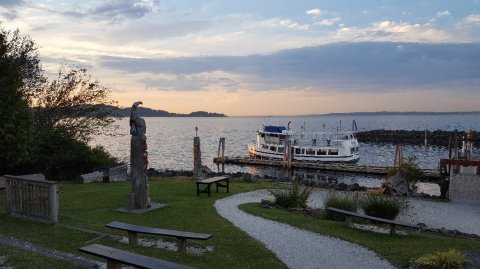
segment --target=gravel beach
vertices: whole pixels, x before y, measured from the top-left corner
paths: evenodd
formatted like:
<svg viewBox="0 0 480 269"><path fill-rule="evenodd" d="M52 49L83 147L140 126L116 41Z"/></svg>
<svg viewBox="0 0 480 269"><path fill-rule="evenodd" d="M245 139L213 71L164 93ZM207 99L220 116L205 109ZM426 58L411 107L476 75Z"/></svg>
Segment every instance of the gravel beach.
<svg viewBox="0 0 480 269"><path fill-rule="evenodd" d="M393 266L368 249L355 244L331 237L319 235L284 224L250 215L238 209L238 205L253 202L259 202L263 199L273 199L267 190L259 190L251 192L238 194L216 201L215 206L219 214L250 235L261 242L274 253L290 268L394 268ZM422 222L431 228L443 228L480 235L480 204L429 201L421 199L408 198L409 209L397 218L401 221L414 224ZM311 193L307 206L314 208L322 207L327 191L316 190Z"/></svg>

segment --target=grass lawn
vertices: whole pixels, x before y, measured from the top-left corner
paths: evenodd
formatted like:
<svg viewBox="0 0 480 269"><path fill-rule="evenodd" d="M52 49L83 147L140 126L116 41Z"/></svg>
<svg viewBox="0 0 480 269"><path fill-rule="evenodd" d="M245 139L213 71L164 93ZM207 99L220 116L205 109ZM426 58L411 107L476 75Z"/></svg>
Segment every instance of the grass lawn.
<svg viewBox="0 0 480 269"><path fill-rule="evenodd" d="M320 234L339 238L362 245L372 250L393 264L398 267L406 267L411 259L417 258L423 255L453 248L460 250L473 249L480 250L480 241L474 240L459 239L450 237L445 237L428 233L417 233L414 231L408 232L408 235L398 235L392 236L348 227L345 222L340 222L318 219L300 214L300 213L274 208L270 209L260 207L259 203L253 203L240 205L240 209L254 215L284 223Z"/></svg>
<svg viewBox="0 0 480 269"><path fill-rule="evenodd" d="M78 248L88 244L87 241L94 239L97 235L69 228L70 226L126 236L126 233L103 227L107 222L118 221L161 228L213 234L212 239L205 241L189 240L187 244L195 244L199 246L213 246L214 250L201 255L189 254L182 256L176 252L150 247L132 247L109 238L104 238L93 242L138 253L200 268L286 268L284 264L272 253L259 243L218 215L213 205L215 200L234 194L265 187L272 188L274 184L252 183L237 181L231 182L230 194L226 194L223 189L218 193L212 192L211 198L204 194L197 198L195 184L191 178L154 180L150 181L150 195L152 202L167 203L169 207L141 214L119 212L115 209L126 206L132 183L101 183L81 184L64 182L60 183L60 212L59 225L48 225L10 216L0 211L0 235L9 236L29 241L36 244L94 259L95 257L78 252ZM0 245L0 256L7 256L7 264L19 268L77 268L68 264L49 259L17 248ZM0 209L4 208L5 192L3 189L0 193ZM164 238L176 242L174 238Z"/></svg>

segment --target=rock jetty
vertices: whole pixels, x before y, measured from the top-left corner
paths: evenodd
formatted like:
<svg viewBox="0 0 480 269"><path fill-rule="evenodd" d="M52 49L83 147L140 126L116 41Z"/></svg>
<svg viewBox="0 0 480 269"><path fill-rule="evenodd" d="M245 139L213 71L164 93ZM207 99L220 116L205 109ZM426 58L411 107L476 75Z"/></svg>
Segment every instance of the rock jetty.
<svg viewBox="0 0 480 269"><path fill-rule="evenodd" d="M440 131L442 130L430 131L404 130L373 130L367 131L358 132L357 135L359 142L368 143L381 143L404 144L423 145L427 141L428 146L429 145L443 146L448 147L450 137L452 140L452 147L454 142L455 131ZM461 141L463 141L466 135L464 131L457 131L458 147L461 147ZM480 133L476 131L473 131L473 140L474 145L480 145ZM425 132L426 134L426 140L425 138Z"/></svg>

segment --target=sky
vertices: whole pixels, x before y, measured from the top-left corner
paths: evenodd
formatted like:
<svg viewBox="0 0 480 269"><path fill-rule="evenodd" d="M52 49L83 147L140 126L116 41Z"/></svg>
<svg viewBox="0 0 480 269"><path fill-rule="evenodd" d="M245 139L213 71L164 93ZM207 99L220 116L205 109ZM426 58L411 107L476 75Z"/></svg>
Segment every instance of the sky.
<svg viewBox="0 0 480 269"><path fill-rule="evenodd" d="M38 46L43 66L48 74L55 74L61 65L84 67L95 78L112 90L112 97L122 106L129 107L135 101L143 101L145 107L179 113L188 113L201 110L235 116L272 115L299 115L347 112L387 111L480 111L480 0L445 1L441 0L366 1L260 0L197 1L127 0L84 1L68 0L0 0L0 26L8 30L20 29L21 34L30 36Z"/></svg>

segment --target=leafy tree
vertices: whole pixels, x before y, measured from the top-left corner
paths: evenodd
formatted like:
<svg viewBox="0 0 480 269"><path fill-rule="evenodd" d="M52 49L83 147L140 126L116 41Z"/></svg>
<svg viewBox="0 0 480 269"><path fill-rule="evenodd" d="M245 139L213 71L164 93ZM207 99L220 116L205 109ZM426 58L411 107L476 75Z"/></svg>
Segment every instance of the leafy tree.
<svg viewBox="0 0 480 269"><path fill-rule="evenodd" d="M61 67L55 79L49 83L41 90L36 93L34 103L35 107L34 122L36 129L45 131L54 130L61 132L66 136L85 142L90 140L92 136L104 133L114 134L115 127L112 124L118 116L118 110L116 106L116 102L110 99L110 89L101 85L100 82L91 78L86 69L80 68L67 70L65 67Z"/></svg>
<svg viewBox="0 0 480 269"><path fill-rule="evenodd" d="M415 190L417 181L424 178L425 174L421 168L419 167L419 163L417 162L417 158L414 156L408 156L403 162L401 166L399 167L394 167L387 169L387 178L389 178L401 171L404 171L405 177L406 178L409 190Z"/></svg>
<svg viewBox="0 0 480 269"><path fill-rule="evenodd" d="M0 153L0 174L10 172L19 164L26 161L30 158L29 149L32 138L31 116L28 107L29 99L44 81L43 74L36 46L32 40L28 37L21 37L18 30L12 32L4 30L0 24Z"/></svg>

